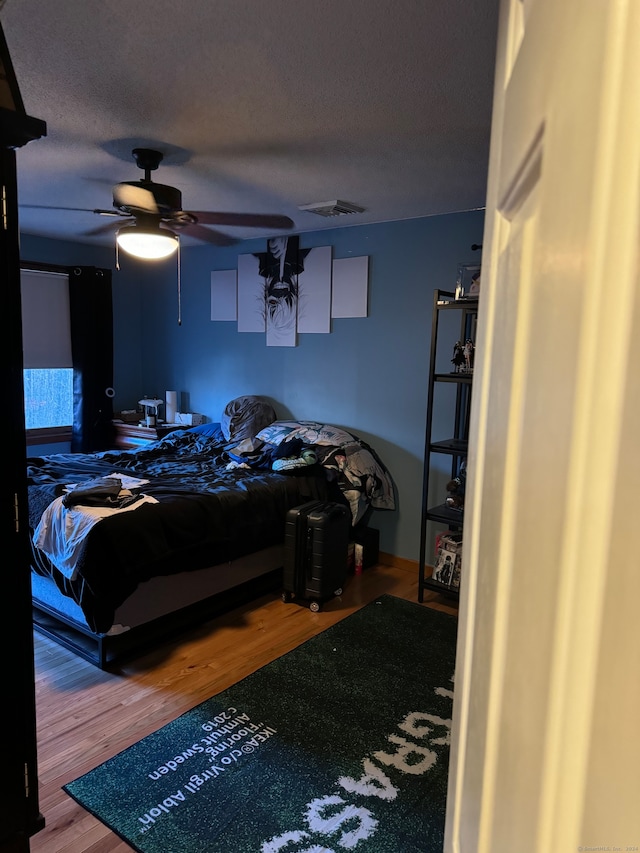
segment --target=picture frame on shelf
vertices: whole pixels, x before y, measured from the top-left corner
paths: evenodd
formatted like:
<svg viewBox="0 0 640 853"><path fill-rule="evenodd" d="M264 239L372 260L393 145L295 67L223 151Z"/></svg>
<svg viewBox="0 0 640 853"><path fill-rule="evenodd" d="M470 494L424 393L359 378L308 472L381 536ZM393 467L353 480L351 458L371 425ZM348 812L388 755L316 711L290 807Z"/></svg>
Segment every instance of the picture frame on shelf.
<svg viewBox="0 0 640 853"><path fill-rule="evenodd" d="M437 537L436 550L436 557L432 575L433 579L444 585L456 589L460 587L460 573L462 557L462 533L449 530Z"/></svg>
<svg viewBox="0 0 640 853"><path fill-rule="evenodd" d="M480 291L481 271L481 264L458 264L455 293L455 300L475 300L479 298Z"/></svg>

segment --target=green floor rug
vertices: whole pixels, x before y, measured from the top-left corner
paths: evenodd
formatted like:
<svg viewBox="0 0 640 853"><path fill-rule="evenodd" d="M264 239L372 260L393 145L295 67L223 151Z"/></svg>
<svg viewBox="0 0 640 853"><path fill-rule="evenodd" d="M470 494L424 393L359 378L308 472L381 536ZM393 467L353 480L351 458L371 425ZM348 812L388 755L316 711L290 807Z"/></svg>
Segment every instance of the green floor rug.
<svg viewBox="0 0 640 853"><path fill-rule="evenodd" d="M149 853L340 853L442 853L457 619L394 596L385 595L190 711L63 788L67 793L138 851Z"/></svg>

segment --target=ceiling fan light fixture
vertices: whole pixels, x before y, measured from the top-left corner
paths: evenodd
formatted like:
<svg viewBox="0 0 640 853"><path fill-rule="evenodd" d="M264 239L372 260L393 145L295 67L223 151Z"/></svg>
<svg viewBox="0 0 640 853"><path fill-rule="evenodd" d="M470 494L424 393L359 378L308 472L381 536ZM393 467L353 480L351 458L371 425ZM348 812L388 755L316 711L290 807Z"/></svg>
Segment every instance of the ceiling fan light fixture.
<svg viewBox="0 0 640 853"><path fill-rule="evenodd" d="M146 260L160 260L168 257L178 249L179 239L177 235L155 226L131 225L120 228L115 236L119 248L131 255Z"/></svg>

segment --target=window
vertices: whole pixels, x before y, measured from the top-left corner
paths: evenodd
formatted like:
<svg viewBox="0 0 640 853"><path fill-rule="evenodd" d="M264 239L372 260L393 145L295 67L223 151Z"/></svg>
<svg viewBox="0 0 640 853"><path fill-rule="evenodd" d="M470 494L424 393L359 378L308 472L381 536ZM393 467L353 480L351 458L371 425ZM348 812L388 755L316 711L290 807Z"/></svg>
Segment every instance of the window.
<svg viewBox="0 0 640 853"><path fill-rule="evenodd" d="M24 379L25 421L26 430L53 427L71 426L73 422L73 370L69 368L58 368L54 369L23 369Z"/></svg>
<svg viewBox="0 0 640 853"><path fill-rule="evenodd" d="M73 378L69 310L69 291L68 274L59 272L23 269L21 275L24 377L25 422L28 444L37 441L68 440L73 422Z"/></svg>

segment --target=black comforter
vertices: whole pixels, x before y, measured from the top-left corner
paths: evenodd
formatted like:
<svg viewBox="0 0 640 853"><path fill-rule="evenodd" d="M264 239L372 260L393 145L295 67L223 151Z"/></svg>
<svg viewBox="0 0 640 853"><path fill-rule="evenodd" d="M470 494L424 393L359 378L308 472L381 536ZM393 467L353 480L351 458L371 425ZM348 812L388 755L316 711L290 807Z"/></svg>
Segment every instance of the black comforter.
<svg viewBox="0 0 640 853"><path fill-rule="evenodd" d="M114 611L142 582L156 576L198 569L228 561L283 541L286 510L313 498L341 500L342 496L320 465L281 474L268 467L238 467L230 463L229 449L221 432L213 437L182 430L141 449L87 454L60 454L28 459L30 525L34 531L45 508L70 485L118 473L148 480L139 490L159 501L105 518L94 526L84 541L73 578L65 577L42 552L33 546L33 571L52 576L60 590L78 603L90 628L97 633L107 632L113 623Z"/></svg>

